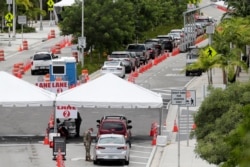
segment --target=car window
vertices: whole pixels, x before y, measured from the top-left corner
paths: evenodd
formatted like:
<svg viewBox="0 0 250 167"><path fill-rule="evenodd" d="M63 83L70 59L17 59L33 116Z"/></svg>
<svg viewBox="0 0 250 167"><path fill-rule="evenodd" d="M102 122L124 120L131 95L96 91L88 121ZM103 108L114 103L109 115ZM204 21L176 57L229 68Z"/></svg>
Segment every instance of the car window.
<svg viewBox="0 0 250 167"><path fill-rule="evenodd" d="M115 137L111 136L113 137L104 137L99 139L98 143L101 144L124 144L125 143L123 138L119 137Z"/></svg>
<svg viewBox="0 0 250 167"><path fill-rule="evenodd" d="M122 123L118 122L104 122L102 125L101 129L105 130L109 130L114 129L116 131L123 131L124 129L124 125Z"/></svg>
<svg viewBox="0 0 250 167"><path fill-rule="evenodd" d="M35 54L33 59L36 60L51 60L51 58L50 54L44 54L46 53L42 54Z"/></svg>
<svg viewBox="0 0 250 167"><path fill-rule="evenodd" d="M108 57L113 58L129 58L129 55L127 54L112 54Z"/></svg>
<svg viewBox="0 0 250 167"><path fill-rule="evenodd" d="M115 66L119 65L119 61L107 61L103 63L106 65L109 66Z"/></svg>

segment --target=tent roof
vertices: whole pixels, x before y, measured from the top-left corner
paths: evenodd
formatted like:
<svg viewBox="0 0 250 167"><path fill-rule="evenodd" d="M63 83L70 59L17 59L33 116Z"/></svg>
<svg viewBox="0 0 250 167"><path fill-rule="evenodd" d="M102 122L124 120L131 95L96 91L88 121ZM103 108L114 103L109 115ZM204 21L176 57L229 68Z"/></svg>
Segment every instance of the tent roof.
<svg viewBox="0 0 250 167"><path fill-rule="evenodd" d="M59 7L68 6L72 6L75 2L75 0L63 0L54 4L54 7Z"/></svg>
<svg viewBox="0 0 250 167"><path fill-rule="evenodd" d="M140 86L122 79L117 76L113 74L105 74L105 75L74 88L63 92L58 94L56 101L56 105L72 105L78 107L84 107L89 108L93 107L100 108L161 108L163 104L161 95L159 94L144 88Z"/></svg>
<svg viewBox="0 0 250 167"><path fill-rule="evenodd" d="M9 107L15 106L19 107L32 106L53 106L53 104L55 100L55 94L32 84L16 77L11 74L8 73L3 71L0 71L0 106Z"/></svg>

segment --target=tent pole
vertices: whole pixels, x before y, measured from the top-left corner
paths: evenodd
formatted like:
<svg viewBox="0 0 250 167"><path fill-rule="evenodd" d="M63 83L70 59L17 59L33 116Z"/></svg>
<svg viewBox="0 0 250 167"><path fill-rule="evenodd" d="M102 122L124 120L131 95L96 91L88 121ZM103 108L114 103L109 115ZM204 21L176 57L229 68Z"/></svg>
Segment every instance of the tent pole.
<svg viewBox="0 0 250 167"><path fill-rule="evenodd" d="M161 135L162 127L162 120L163 114L163 110L162 106L159 110L160 119L159 120L159 135Z"/></svg>

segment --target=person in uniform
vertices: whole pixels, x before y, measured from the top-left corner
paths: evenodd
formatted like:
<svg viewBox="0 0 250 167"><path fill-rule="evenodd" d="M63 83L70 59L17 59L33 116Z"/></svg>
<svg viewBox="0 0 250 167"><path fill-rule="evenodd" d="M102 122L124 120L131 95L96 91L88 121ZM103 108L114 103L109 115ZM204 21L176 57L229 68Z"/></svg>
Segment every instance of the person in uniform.
<svg viewBox="0 0 250 167"><path fill-rule="evenodd" d="M86 156L85 160L88 161L92 161L91 158L90 152L92 139L91 137L92 131L93 133L93 128L89 128L88 130L84 132L83 137L83 141L85 148L86 152Z"/></svg>

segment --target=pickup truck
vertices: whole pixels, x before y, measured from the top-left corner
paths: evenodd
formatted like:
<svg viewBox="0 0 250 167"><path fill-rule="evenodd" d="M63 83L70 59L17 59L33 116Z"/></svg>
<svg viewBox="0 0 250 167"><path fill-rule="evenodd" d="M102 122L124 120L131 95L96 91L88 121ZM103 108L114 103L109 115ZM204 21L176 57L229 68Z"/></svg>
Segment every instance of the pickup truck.
<svg viewBox="0 0 250 167"><path fill-rule="evenodd" d="M49 72L50 65L52 64L52 59L55 59L59 57L57 55L56 57L53 53L49 52L36 52L31 58L31 75L35 75L36 72Z"/></svg>
<svg viewBox="0 0 250 167"><path fill-rule="evenodd" d="M144 44L129 44L126 49L126 50L130 52L134 52L136 53L136 57L137 55L140 59L141 64L146 64L150 58L150 57L147 46Z"/></svg>

